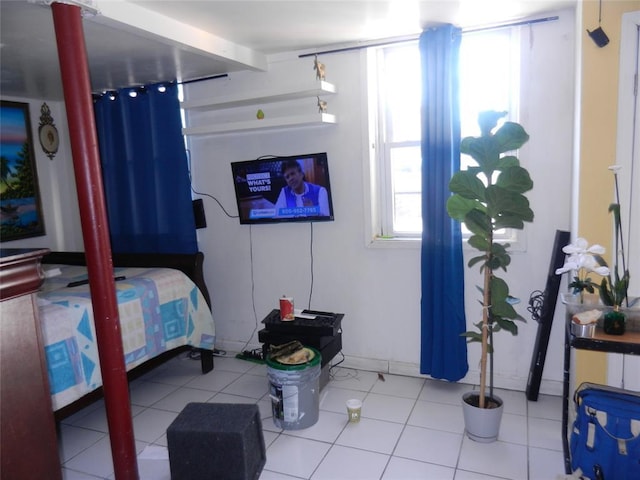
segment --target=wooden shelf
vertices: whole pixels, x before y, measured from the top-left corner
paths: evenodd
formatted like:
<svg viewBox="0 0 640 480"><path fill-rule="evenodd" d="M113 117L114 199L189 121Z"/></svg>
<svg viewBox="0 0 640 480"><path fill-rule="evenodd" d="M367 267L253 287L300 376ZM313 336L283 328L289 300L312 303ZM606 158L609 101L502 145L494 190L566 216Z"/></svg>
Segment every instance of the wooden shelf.
<svg viewBox="0 0 640 480"><path fill-rule="evenodd" d="M571 345L573 348L598 351L638 355L640 354L640 332L636 331L626 331L624 335L611 335L605 334L601 328L596 328L595 335L591 338L583 337L579 337L571 335Z"/></svg>
<svg viewBox="0 0 640 480"><path fill-rule="evenodd" d="M188 100L181 103L182 108L186 110L216 110L246 106L266 104L311 97L322 96L336 93L336 86L325 81L318 81L315 87L293 91L289 90L275 90L229 95L220 96L194 100Z"/></svg>
<svg viewBox="0 0 640 480"><path fill-rule="evenodd" d="M183 135L204 135L234 133L247 132L259 130L319 126L337 123L335 115L324 113L313 114L267 118L260 120L254 120L235 122L212 124L183 128Z"/></svg>

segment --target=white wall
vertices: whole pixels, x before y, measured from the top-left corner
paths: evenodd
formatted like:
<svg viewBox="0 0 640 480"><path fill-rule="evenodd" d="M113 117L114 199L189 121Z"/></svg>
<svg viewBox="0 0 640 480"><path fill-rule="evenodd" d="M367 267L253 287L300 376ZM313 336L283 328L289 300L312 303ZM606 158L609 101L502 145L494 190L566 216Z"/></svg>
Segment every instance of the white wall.
<svg viewBox="0 0 640 480"><path fill-rule="evenodd" d="M0 243L1 248L48 248L52 250L83 251L83 246L79 213L66 115L64 103L47 99L29 99L17 97L3 97L1 99L29 104L29 110L31 125L33 145L45 227L45 235ZM41 108L44 101L49 106L53 120L59 132L60 144L56 155L51 161L46 155L40 145L38 138L38 130L41 113Z"/></svg>
<svg viewBox="0 0 640 480"><path fill-rule="evenodd" d="M343 351L350 366L418 375L420 348L420 254L418 248L376 248L365 245L365 167L367 151L365 53L353 51L322 56L327 69L327 80L337 85L338 94L324 98L329 102L329 112L338 115L338 125L265 132L189 137L194 189L215 196L233 215L237 212L229 163L269 155L290 155L323 151L328 153L336 221L313 225L313 291L311 308L343 312ZM529 197L537 219L526 227L507 276L513 294L522 298L520 313L529 319L526 307L530 292L544 288L556 229L569 229L573 118L574 12L560 12L560 20L523 29L523 60L525 67L522 95L531 107L522 109L520 119L532 138L520 153L521 162L529 169L536 186ZM205 254L205 275L212 295L218 347L238 351L248 342L250 348L258 346L256 330L261 328L260 320L275 307L283 293L295 297L297 307L307 307L311 283L310 226L306 224L291 225L241 226L237 219L227 217L213 200L204 196L208 227L198 231L200 248ZM241 72L222 79L186 85L185 99L285 86L298 86L313 81L312 59L290 54L272 58L267 73ZM537 326L531 321L523 325L517 338L504 333L496 339L496 383L501 387L525 390ZM554 324L541 391L559 393L562 376L562 306ZM468 271L466 307L469 325L479 317L476 294L477 273ZM477 381L479 351L476 345L469 346L470 371L465 380L470 383ZM195 122L218 114L190 112L188 118ZM309 113L316 111L315 99L309 99ZM232 113L255 115L255 108ZM271 106L262 107L268 117Z"/></svg>
<svg viewBox="0 0 640 480"><path fill-rule="evenodd" d="M376 248L365 245L367 128L365 60L364 52L349 52L322 56L329 81L337 85L338 94L324 98L340 123L332 126L216 136L189 136L194 189L215 196L232 214L237 212L229 163L265 155L289 155L324 151L328 153L336 221L313 225L313 290L311 308L343 312L343 349L348 365L376 370L418 375L420 348L420 255L419 248ZM570 190L573 124L574 56L574 13L560 11L560 20L522 30L527 72L523 77L523 95L532 107L521 111L521 121L532 138L520 153L521 160L530 171L535 185L530 197L536 220L526 228L507 275L513 293L522 299L521 314L527 318L526 304L530 293L545 286L555 229L569 229ZM236 351L249 342L249 349L259 346L256 332L263 317L273 309L282 293L295 297L297 307L307 307L311 285L310 224L241 226L237 219L228 218L211 198L204 197L208 227L198 231L200 249L205 253L205 275L212 296L218 347ZM0 244L4 247L47 247L53 249L82 250L82 240L64 106L63 102L5 98L29 103L38 173L47 235ZM272 57L268 73L242 72L224 78L185 86L186 99L283 86L294 89L315 79L311 58L298 59L295 54ZM525 390L537 326L531 321L521 326L517 338L504 333L496 338L496 385ZM562 307L558 305L541 391L560 394L562 374ZM36 134L42 101L49 104L61 137L60 149L54 160L49 160L39 147ZM466 275L466 310L469 325L479 317L476 289L479 275L474 271ZM469 345L469 384L477 381L479 351L477 345ZM309 99L308 112L316 112L316 99ZM267 116L272 115L276 106L262 107ZM257 109L251 107L251 119Z"/></svg>

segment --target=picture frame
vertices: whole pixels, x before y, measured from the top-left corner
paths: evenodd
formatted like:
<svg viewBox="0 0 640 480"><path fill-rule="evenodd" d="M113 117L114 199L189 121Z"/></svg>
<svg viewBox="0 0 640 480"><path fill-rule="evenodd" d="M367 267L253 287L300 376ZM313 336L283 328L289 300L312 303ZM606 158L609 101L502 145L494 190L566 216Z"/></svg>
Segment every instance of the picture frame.
<svg viewBox="0 0 640 480"><path fill-rule="evenodd" d="M0 100L0 241L4 242L26 238L45 235L45 228L40 196L28 103Z"/></svg>

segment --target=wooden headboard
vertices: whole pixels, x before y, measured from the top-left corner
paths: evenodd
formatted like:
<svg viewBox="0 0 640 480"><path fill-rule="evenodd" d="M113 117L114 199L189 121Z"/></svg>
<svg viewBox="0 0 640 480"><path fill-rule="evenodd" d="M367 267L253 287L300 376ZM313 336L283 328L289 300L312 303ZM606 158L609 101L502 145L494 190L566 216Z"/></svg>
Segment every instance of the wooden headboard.
<svg viewBox="0 0 640 480"><path fill-rule="evenodd" d="M201 251L193 254L140 254L116 253L112 254L113 265L116 267L160 267L176 269L181 271L191 279L201 291L210 309L211 303L209 293L204 279L203 268L204 255ZM86 258L84 252L65 252L53 251L42 258L42 263L49 264L86 265Z"/></svg>

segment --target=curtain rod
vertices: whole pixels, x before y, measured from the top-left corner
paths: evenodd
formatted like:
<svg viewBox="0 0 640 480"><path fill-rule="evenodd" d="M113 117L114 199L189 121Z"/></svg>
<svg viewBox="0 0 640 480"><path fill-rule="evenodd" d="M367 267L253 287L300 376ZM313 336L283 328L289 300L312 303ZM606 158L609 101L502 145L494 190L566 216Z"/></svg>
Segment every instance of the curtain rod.
<svg viewBox="0 0 640 480"><path fill-rule="evenodd" d="M303 58L317 55L339 53L349 51L358 50L366 48L377 47L401 43L418 39L418 36L412 36L402 38L385 40L361 45L339 48L311 53L300 54L298 57ZM461 34L472 33L511 27L516 26L530 25L540 23L559 20L559 16L553 16L540 18L482 27L466 29L462 29Z"/></svg>

